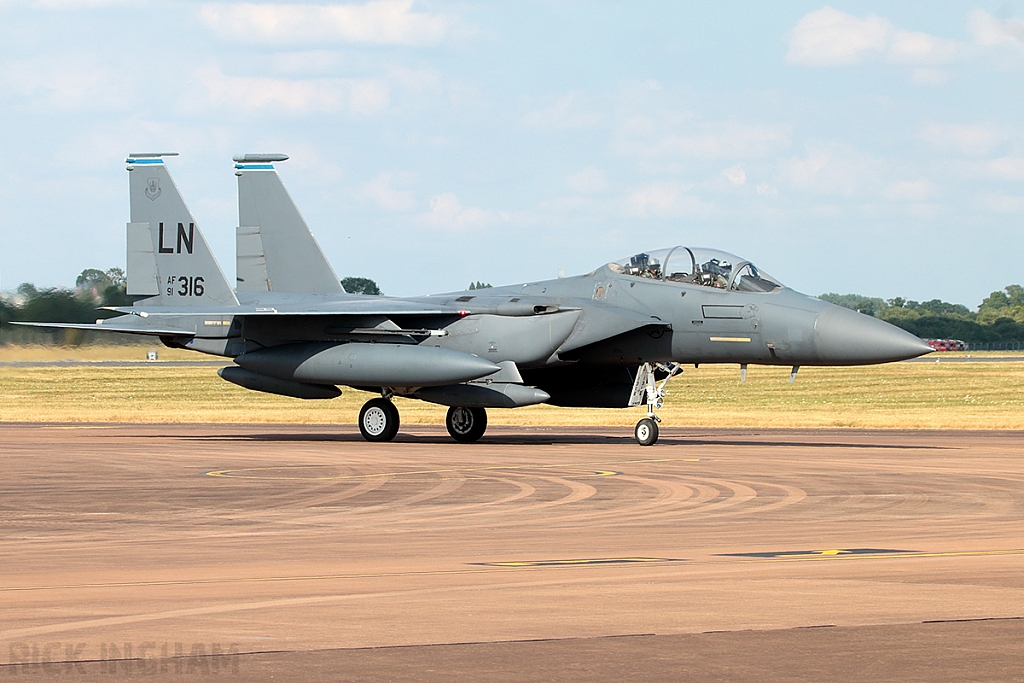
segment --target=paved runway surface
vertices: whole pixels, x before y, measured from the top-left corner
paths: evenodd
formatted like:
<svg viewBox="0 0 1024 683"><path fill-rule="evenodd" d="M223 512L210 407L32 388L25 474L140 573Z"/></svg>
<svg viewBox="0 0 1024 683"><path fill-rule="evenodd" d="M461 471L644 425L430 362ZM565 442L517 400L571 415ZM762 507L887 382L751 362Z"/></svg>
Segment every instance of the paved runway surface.
<svg viewBox="0 0 1024 683"><path fill-rule="evenodd" d="M720 430L666 429L653 449L636 446L627 430L494 428L478 445L455 445L440 428L412 426L390 445L365 444L351 426L119 425L2 425L0 433L0 675L16 680L280 680L701 681L1024 681L1024 433Z"/></svg>

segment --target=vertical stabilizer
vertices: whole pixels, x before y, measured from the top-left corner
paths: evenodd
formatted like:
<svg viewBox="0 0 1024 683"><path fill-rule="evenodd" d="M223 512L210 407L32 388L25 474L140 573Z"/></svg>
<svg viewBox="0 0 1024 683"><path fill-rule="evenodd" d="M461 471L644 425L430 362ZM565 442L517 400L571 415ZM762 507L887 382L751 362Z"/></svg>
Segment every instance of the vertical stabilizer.
<svg viewBox="0 0 1024 683"><path fill-rule="evenodd" d="M287 156L279 154L249 154L234 158L238 182L239 224L236 236L236 260L237 290L241 292L345 293L338 278L277 174L272 162L287 160Z"/></svg>
<svg viewBox="0 0 1024 683"><path fill-rule="evenodd" d="M130 177L130 222L127 227L128 258L127 263L128 294L155 296L160 305L191 307L239 304L235 296L197 224L170 176L162 158L171 153L131 154L126 162Z"/></svg>

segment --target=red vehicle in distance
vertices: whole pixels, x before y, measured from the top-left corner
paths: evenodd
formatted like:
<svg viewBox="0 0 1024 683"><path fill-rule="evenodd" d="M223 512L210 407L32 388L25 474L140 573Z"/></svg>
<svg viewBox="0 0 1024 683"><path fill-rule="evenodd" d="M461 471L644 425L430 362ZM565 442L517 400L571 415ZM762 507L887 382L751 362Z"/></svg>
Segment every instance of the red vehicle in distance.
<svg viewBox="0 0 1024 683"><path fill-rule="evenodd" d="M924 341L936 351L944 352L945 351L962 351L967 350L965 342L961 340L941 339L925 339Z"/></svg>

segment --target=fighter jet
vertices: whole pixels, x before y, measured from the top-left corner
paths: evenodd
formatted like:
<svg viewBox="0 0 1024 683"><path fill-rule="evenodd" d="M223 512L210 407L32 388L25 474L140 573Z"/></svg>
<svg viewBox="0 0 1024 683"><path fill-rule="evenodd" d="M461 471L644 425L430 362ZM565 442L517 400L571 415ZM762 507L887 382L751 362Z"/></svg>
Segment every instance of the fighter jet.
<svg viewBox="0 0 1024 683"><path fill-rule="evenodd" d="M131 306L110 309L122 314L90 325L55 323L40 326L156 335L165 345L233 359L218 375L246 389L311 400L336 398L342 385L381 394L361 407L357 426L367 441L389 442L399 431L400 415L392 399L401 396L449 406L445 426L456 442L476 442L486 432L488 408L510 408L545 403L558 406L612 408L647 407L633 433L640 446L656 444L667 383L687 364L736 363L744 376L749 364L791 366L791 381L800 367L874 364L913 358L932 351L922 340L890 324L794 291L744 258L717 250L681 245L645 251L606 263L583 275L476 290L407 298L347 294L277 174L274 164L289 158L282 154L245 154L234 158L239 192L239 223L236 235L236 287L230 286L167 170L164 158L174 153L147 153L128 156L130 221L127 225L127 292L140 298Z"/></svg>

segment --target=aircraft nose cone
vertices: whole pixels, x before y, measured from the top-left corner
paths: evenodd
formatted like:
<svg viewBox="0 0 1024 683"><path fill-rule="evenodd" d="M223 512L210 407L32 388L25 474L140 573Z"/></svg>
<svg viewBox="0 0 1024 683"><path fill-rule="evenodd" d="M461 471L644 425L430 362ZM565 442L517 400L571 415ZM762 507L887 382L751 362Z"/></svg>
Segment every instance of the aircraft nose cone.
<svg viewBox="0 0 1024 683"><path fill-rule="evenodd" d="M816 347L820 360L831 365L854 365L879 363L903 360L920 356L933 350L930 346L914 335L884 321L841 307L830 304L819 312L815 328Z"/></svg>

